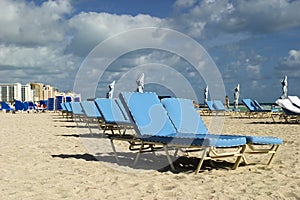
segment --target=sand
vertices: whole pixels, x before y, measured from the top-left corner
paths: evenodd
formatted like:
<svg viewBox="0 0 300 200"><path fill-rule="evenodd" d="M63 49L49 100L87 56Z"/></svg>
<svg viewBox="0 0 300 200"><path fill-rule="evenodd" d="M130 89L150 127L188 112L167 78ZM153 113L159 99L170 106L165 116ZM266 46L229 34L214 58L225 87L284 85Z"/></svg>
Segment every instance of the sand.
<svg viewBox="0 0 300 200"><path fill-rule="evenodd" d="M254 155L248 158L256 165L242 165L236 170L230 170L227 162L220 162L215 168L211 168L209 163L205 163L204 169L198 174L194 175L193 170L194 166L174 173L167 169L158 170L157 163L164 164L164 157L159 155L157 159L150 153L143 155L142 160L135 166L126 166L125 162L130 160L136 155L126 150L128 144L124 142L117 142L117 148L123 158L122 163L117 165L110 149L109 143L104 144L104 139L98 138L99 134L90 134L86 128L76 128L75 122L67 122L56 113L0 113L1 126L0 131L0 183L1 199L134 199L265 199L300 199L300 177L299 154L300 148L299 144L300 124L291 124L271 123L272 119L242 119L226 117L222 131L223 133L263 135L270 135L283 138L284 142L270 166L264 165L265 155ZM209 125L210 118L204 116L205 121Z"/></svg>

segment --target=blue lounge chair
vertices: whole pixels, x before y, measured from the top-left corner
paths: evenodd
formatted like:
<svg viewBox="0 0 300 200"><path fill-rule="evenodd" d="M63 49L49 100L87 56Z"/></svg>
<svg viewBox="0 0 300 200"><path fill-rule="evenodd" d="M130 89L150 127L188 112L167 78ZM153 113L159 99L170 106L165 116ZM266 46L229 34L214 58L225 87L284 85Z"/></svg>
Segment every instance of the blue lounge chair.
<svg viewBox="0 0 300 200"><path fill-rule="evenodd" d="M125 134L127 128L132 126L128 118L124 114L118 105L115 99L100 98L96 98L95 101L96 105L100 112L103 119L103 123L104 127L103 132L104 134L108 129L111 130L112 134L114 134L114 130L118 130L121 135L121 131L123 128L123 134Z"/></svg>
<svg viewBox="0 0 300 200"><path fill-rule="evenodd" d="M15 106L15 110L18 111L25 111L25 108L24 103L18 100L15 100L14 102Z"/></svg>
<svg viewBox="0 0 300 200"><path fill-rule="evenodd" d="M72 110L73 116L73 120L78 124L80 122L84 122L84 113L81 106L80 102L69 102L70 106Z"/></svg>
<svg viewBox="0 0 300 200"><path fill-rule="evenodd" d="M61 111L59 110L63 109L61 107L61 103L65 102L63 100L63 96L56 96L55 101L55 110Z"/></svg>
<svg viewBox="0 0 300 200"><path fill-rule="evenodd" d="M59 107L60 107L60 111L62 112L62 116L64 114L66 114L67 121L70 117L70 119L73 119L73 112L72 108L70 104L70 102L63 102L65 103L61 103Z"/></svg>
<svg viewBox="0 0 300 200"><path fill-rule="evenodd" d="M47 103L47 110L50 111L54 111L55 109L55 99L53 98L48 98Z"/></svg>
<svg viewBox="0 0 300 200"><path fill-rule="evenodd" d="M237 137L224 135L214 136L205 134L183 133L178 132L169 118L165 109L161 103L158 97L155 93L144 93L131 92L127 93L121 93L120 98L131 121L135 130L137 139L142 142L141 149L144 144L162 145L172 170L175 170L172 160L168 152L169 147L175 148L179 150L183 148L194 149L203 148L202 154L195 173L198 173L202 165L203 161L215 158L219 158L219 155L207 156L207 155L212 147L240 147L238 152L225 156L236 156L236 160L233 169L237 168L239 164L246 146L246 137ZM198 129L200 121L195 125L193 125L194 129ZM142 151L139 151L135 161L136 163Z"/></svg>
<svg viewBox="0 0 300 200"><path fill-rule="evenodd" d="M70 105L73 113L73 115L75 115L80 117L80 116L84 115L84 113L81 106L80 102L69 102Z"/></svg>
<svg viewBox="0 0 300 200"><path fill-rule="evenodd" d="M1 110L5 111L6 112L14 111L14 108L10 107L6 102L1 102Z"/></svg>
<svg viewBox="0 0 300 200"><path fill-rule="evenodd" d="M206 101L206 105L207 105L211 114L216 113L214 114L218 114L221 113L225 115L226 113L226 111L230 111L230 110L225 108L223 104L220 100L213 100L211 101Z"/></svg>
<svg viewBox="0 0 300 200"><path fill-rule="evenodd" d="M92 129L91 125L94 124L95 124L100 128L101 125L103 120L101 114L96 105L94 101L84 101L80 102L80 103L85 116L85 120L89 129L90 133L92 133Z"/></svg>
<svg viewBox="0 0 300 200"><path fill-rule="evenodd" d="M61 109L62 107L61 112L62 116L64 117L65 114L67 117L67 112L68 112L66 107L64 103L61 103Z"/></svg>
<svg viewBox="0 0 300 200"><path fill-rule="evenodd" d="M249 111L245 113L249 116L249 119L251 116L256 117L272 117L273 121L275 121L273 116L278 114L278 110L276 109L264 109L256 100L248 99L242 99L243 104L245 105L248 110Z"/></svg>
<svg viewBox="0 0 300 200"><path fill-rule="evenodd" d="M178 98L169 98L164 100L163 98L162 103L166 109L171 120L178 131L183 133L206 134L208 134L208 131L200 116L194 108L191 100ZM237 137L246 137L247 145L251 151L244 152L252 154L257 153L263 154L267 153L272 155L267 163L269 165L271 162L279 147L282 143L282 139L275 137L266 137L237 135ZM269 145L270 147L266 149L258 149L257 147L261 145ZM245 156L243 160L247 163Z"/></svg>

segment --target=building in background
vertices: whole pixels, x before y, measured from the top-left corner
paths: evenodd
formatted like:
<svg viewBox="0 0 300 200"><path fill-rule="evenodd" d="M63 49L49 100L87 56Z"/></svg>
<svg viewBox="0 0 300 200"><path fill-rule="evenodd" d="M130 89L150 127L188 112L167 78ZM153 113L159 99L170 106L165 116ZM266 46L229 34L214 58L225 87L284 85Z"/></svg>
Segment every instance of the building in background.
<svg viewBox="0 0 300 200"><path fill-rule="evenodd" d="M26 85L21 85L21 98L20 100L24 102L25 101L30 102L28 101L33 101L33 89L32 91L31 86L28 82Z"/></svg>
<svg viewBox="0 0 300 200"><path fill-rule="evenodd" d="M80 101L80 95L72 92L66 92L68 93L61 92L57 89L53 87L50 85L46 85L42 83L28 83L24 85L20 83L5 83L1 84L0 82L0 102L3 101L12 104L14 103L14 100L19 100L23 102L28 101L26 102L32 101L36 103L37 103L42 100L47 100L50 98L56 98L56 96L63 96L63 101L65 101L67 97L68 98L72 101Z"/></svg>
<svg viewBox="0 0 300 200"><path fill-rule="evenodd" d="M33 91L33 101L36 102L41 101L39 100L44 100L44 92L43 87L44 89L44 84L42 83L31 83L30 82L31 88Z"/></svg>
<svg viewBox="0 0 300 200"><path fill-rule="evenodd" d="M43 90L43 100L47 100L49 98L53 98L55 95L55 88L51 87L53 86L48 85L44 85Z"/></svg>
<svg viewBox="0 0 300 200"><path fill-rule="evenodd" d="M3 83L5 84L0 84L0 101L9 102L9 103L13 103L15 99L17 100L21 100L22 98L22 88L20 83Z"/></svg>

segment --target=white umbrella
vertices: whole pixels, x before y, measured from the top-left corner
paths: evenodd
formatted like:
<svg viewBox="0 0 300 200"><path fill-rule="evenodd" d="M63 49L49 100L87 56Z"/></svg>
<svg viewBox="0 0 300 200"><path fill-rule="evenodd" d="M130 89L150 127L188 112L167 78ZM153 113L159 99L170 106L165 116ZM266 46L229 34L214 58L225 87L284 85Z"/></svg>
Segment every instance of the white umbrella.
<svg viewBox="0 0 300 200"><path fill-rule="evenodd" d="M207 85L204 91L204 103L205 105L208 99L208 87Z"/></svg>
<svg viewBox="0 0 300 200"><path fill-rule="evenodd" d="M238 107L239 95L240 88L240 85L238 84L236 88L234 90L234 106L237 110Z"/></svg>
<svg viewBox="0 0 300 200"><path fill-rule="evenodd" d="M144 85L144 73L142 73L136 81L137 85L138 85L137 90L137 92L143 93Z"/></svg>
<svg viewBox="0 0 300 200"><path fill-rule="evenodd" d="M106 95L106 98L110 98L109 99L113 98L114 87L115 85L115 81L114 81L108 85L109 90Z"/></svg>
<svg viewBox="0 0 300 200"><path fill-rule="evenodd" d="M287 88L288 84L287 81L287 77L286 75L282 81L281 79L282 89L282 94L281 99L286 99L287 97Z"/></svg>

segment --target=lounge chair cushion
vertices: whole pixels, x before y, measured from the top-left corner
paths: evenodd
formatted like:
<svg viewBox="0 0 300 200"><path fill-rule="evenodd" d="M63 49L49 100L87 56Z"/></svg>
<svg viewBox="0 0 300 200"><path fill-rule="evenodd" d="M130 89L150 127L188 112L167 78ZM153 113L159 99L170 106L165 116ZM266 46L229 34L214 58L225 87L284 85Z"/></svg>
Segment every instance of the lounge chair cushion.
<svg viewBox="0 0 300 200"><path fill-rule="evenodd" d="M95 118L99 119L102 118L102 117L94 101L83 101L82 100L81 105L87 118Z"/></svg>
<svg viewBox="0 0 300 200"><path fill-rule="evenodd" d="M170 98L166 98L161 101L164 107L165 107L170 118L176 128L178 132L183 133L206 134L208 131L202 119L196 111L193 105L192 100L186 99Z"/></svg>
<svg viewBox="0 0 300 200"><path fill-rule="evenodd" d="M169 136L170 133L176 133L176 131L170 120L169 120L165 110L159 100L156 94L152 93L122 93L122 97L126 102L129 108L131 113L134 113L133 119L137 126L141 135L162 136Z"/></svg>
<svg viewBox="0 0 300 200"><path fill-rule="evenodd" d="M256 144L256 145L259 144L264 145L264 144L268 145L272 144L276 145L281 144L283 143L282 139L275 137L266 137L258 136L260 137L252 136L246 136L247 143Z"/></svg>
<svg viewBox="0 0 300 200"><path fill-rule="evenodd" d="M104 119L106 124L130 124L130 121L124 117L124 116L120 109L116 103L114 99L101 98L97 98L95 101L98 108L99 108L100 112Z"/></svg>

